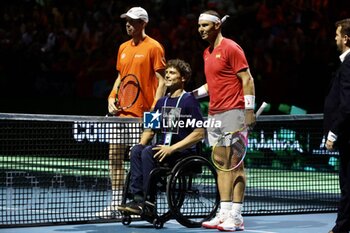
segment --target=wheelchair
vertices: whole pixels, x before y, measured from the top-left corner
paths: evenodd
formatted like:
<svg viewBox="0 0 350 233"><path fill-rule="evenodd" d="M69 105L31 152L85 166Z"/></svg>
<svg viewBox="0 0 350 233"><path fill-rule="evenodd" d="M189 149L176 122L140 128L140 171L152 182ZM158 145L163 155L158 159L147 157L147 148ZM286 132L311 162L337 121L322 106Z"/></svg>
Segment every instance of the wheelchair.
<svg viewBox="0 0 350 233"><path fill-rule="evenodd" d="M182 225L191 228L200 227L202 222L212 218L216 214L219 203L219 195L217 187L217 174L215 169L208 159L200 155L191 155L178 160L173 167L166 165L162 165L158 166L151 171L148 183L148 188L144 195L144 200L142 204L142 210L139 219L152 223L154 228L159 229L163 227L164 223L171 219L175 219ZM124 204L131 200L132 196L130 189L130 170L126 177L123 193L122 204ZM127 225L131 224L134 214L126 212L122 212L122 224Z"/></svg>

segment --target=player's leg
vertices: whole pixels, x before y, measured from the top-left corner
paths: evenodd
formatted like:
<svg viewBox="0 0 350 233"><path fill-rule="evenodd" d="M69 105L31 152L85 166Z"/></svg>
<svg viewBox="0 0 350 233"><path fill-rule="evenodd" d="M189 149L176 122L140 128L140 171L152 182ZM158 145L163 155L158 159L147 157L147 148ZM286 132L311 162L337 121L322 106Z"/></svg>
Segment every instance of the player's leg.
<svg viewBox="0 0 350 233"><path fill-rule="evenodd" d="M231 174L233 178L233 195L232 199L233 201L231 210L229 212L227 219L221 224L217 227L219 230L224 231L240 231L244 230L244 223L242 215L242 210L244 198L244 194L246 185L246 177L243 165L243 163L238 169L231 172Z"/></svg>
<svg viewBox="0 0 350 233"><path fill-rule="evenodd" d="M109 169L111 182L112 192L112 196L111 203L103 211L96 213L96 216L103 218L111 218L115 217L117 208L121 201L122 195L123 186L125 181L125 170L123 166L124 156L125 151L127 148L127 146L123 144L119 144L111 143L109 147Z"/></svg>
<svg viewBox="0 0 350 233"><path fill-rule="evenodd" d="M216 229L218 225L224 222L227 218L228 214L232 207L232 177L230 173L217 170L218 187L220 198L220 204L219 209L215 217L208 221L203 222L202 225L205 228L212 229ZM215 144L219 137L222 132L220 128L209 128L207 129L208 133L208 137L209 145L212 146ZM225 149L223 146L221 150L217 150L215 156L222 157L222 154L225 154ZM209 114L209 118L213 118L213 120L219 120L210 115Z"/></svg>
<svg viewBox="0 0 350 233"><path fill-rule="evenodd" d="M217 170L218 176L218 188L220 196L220 207L216 217L209 221L203 222L202 226L206 228L217 228L221 224L226 221L232 208L233 194L233 186L235 178L231 172L226 172ZM209 118L214 121L221 121L221 128L208 128L208 138L210 146L213 146L217 141L220 135L226 132L232 132L238 130L244 126L244 111L235 109L218 114L214 116L209 115ZM245 182L243 186L241 183L236 187L241 187L244 191L245 187ZM219 154L213 156L224 156ZM219 150L218 153L222 153ZM226 154L224 151L222 154Z"/></svg>
<svg viewBox="0 0 350 233"><path fill-rule="evenodd" d="M220 205L219 210L217 214L214 218L209 221L203 222L202 226L206 228L213 229L215 229L221 224L228 218L229 212L232 208L232 183L233 181L230 172L225 172L218 170L217 171L218 187L220 198Z"/></svg>

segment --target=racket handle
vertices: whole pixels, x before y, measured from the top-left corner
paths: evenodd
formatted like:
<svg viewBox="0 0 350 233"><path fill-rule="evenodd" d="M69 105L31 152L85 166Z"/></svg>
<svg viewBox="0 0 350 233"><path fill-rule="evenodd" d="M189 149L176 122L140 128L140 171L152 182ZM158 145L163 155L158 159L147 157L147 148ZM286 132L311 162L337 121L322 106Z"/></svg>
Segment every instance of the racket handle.
<svg viewBox="0 0 350 233"><path fill-rule="evenodd" d="M263 111L267 106L268 104L265 102L264 101L257 111L255 115L256 115L256 118L260 116Z"/></svg>

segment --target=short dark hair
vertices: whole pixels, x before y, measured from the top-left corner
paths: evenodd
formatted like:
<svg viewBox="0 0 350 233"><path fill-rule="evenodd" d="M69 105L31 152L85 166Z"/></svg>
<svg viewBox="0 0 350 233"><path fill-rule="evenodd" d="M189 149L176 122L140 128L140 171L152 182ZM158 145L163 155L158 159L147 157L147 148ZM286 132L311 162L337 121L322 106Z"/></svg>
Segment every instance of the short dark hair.
<svg viewBox="0 0 350 233"><path fill-rule="evenodd" d="M171 59L170 61L169 59L166 65L166 69L170 67L173 67L178 70L182 77L183 76L185 78L186 82L191 78L192 72L190 65L186 62L180 59Z"/></svg>
<svg viewBox="0 0 350 233"><path fill-rule="evenodd" d="M350 18L345 19L341 20L340 20L335 23L336 28L339 28L337 27L341 26L341 30L340 32L342 36L345 36L346 35L350 37Z"/></svg>

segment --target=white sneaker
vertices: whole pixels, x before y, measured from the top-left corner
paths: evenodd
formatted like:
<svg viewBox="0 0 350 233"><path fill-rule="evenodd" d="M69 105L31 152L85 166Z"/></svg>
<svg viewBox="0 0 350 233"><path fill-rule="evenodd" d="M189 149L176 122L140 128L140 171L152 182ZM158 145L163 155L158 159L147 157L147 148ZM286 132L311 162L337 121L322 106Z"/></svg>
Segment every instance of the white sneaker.
<svg viewBox="0 0 350 233"><path fill-rule="evenodd" d="M206 221L202 223L202 227L209 229L217 229L218 225L222 223L228 218L229 212L220 212L222 211L218 212L214 218L209 221Z"/></svg>
<svg viewBox="0 0 350 233"><path fill-rule="evenodd" d="M217 229L221 231L228 231L232 232L237 231L244 231L244 224L242 215L234 215L231 211L225 221L217 226Z"/></svg>
<svg viewBox="0 0 350 233"><path fill-rule="evenodd" d="M116 208L112 205L111 205L107 207L106 208L99 212L95 213L96 217L105 219L109 219L116 218L117 214Z"/></svg>

